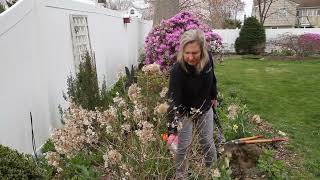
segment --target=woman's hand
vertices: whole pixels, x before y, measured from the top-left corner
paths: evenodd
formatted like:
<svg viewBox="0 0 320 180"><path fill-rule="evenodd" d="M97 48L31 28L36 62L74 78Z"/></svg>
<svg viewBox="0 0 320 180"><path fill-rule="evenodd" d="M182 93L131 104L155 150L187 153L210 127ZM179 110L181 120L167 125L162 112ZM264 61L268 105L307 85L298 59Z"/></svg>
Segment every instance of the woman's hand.
<svg viewBox="0 0 320 180"><path fill-rule="evenodd" d="M214 100L211 100L212 106L213 108L217 108L218 104L218 101L216 99L212 99Z"/></svg>

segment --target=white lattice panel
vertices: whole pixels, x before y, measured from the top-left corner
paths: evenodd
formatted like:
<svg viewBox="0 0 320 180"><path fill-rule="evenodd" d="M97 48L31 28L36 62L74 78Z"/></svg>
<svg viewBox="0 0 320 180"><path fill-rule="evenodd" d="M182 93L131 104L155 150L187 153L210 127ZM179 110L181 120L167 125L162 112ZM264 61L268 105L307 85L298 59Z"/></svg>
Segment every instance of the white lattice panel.
<svg viewBox="0 0 320 180"><path fill-rule="evenodd" d="M92 55L92 51L90 41L89 30L87 16L81 15L70 15L70 20L72 39L73 47L73 51L75 66L76 70L78 70L80 62L81 62L82 58L85 54L87 51L91 55Z"/></svg>

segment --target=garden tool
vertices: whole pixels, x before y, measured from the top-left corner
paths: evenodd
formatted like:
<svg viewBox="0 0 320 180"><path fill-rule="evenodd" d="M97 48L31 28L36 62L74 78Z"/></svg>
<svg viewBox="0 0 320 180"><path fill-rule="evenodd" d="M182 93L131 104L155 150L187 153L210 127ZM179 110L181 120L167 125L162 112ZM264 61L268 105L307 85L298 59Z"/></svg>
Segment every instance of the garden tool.
<svg viewBox="0 0 320 180"><path fill-rule="evenodd" d="M286 141L289 139L285 138L280 138L264 139L260 139L258 138L263 138L265 137L261 135L257 135L257 136L248 137L232 140L225 143L226 144L249 144L264 143L273 142Z"/></svg>
<svg viewBox="0 0 320 180"><path fill-rule="evenodd" d="M166 142L167 146L169 149L172 155L175 156L177 150L178 142L178 136L174 134L170 134L169 137L167 133L163 133L162 136L162 140Z"/></svg>

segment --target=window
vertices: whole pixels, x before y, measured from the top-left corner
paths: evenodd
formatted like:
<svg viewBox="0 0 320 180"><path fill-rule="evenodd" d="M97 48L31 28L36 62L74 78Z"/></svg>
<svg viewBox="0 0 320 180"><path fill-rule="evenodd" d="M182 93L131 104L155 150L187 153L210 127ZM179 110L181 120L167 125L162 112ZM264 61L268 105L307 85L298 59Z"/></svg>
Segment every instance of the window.
<svg viewBox="0 0 320 180"><path fill-rule="evenodd" d="M315 14L315 10L313 9L309 9L307 10L308 14L307 12L308 16L314 16Z"/></svg>
<svg viewBox="0 0 320 180"><path fill-rule="evenodd" d="M130 14L135 14L135 10L133 9L131 9L130 12Z"/></svg>
<svg viewBox="0 0 320 180"><path fill-rule="evenodd" d="M307 16L307 11L308 10L304 9L300 11L302 11L302 16Z"/></svg>
<svg viewBox="0 0 320 180"><path fill-rule="evenodd" d="M320 16L320 9L317 10L317 15Z"/></svg>
<svg viewBox="0 0 320 180"><path fill-rule="evenodd" d="M91 56L92 54L91 46L90 42L89 29L88 25L87 16L79 15L70 15L71 33L72 37L73 51L75 67L76 70L80 69L79 68L79 66L83 56L88 52Z"/></svg>

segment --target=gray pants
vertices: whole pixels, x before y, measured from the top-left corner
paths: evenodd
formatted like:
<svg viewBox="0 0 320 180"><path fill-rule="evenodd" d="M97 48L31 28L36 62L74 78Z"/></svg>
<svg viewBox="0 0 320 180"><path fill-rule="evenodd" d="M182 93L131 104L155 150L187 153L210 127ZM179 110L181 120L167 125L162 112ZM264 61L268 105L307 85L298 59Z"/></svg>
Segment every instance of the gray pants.
<svg viewBox="0 0 320 180"><path fill-rule="evenodd" d="M211 108L200 117L196 121L189 117L182 117L181 121L182 123L182 129L178 133L178 145L176 157L176 179L184 179L186 176L188 166L187 163L187 157L188 153L191 148L191 145L193 133L193 128L196 128L197 132L195 135L199 135L199 140L204 156L204 160L206 167L211 168L212 162L217 160L217 156L216 149L213 138L213 134L214 124L213 116L214 116L212 108Z"/></svg>

